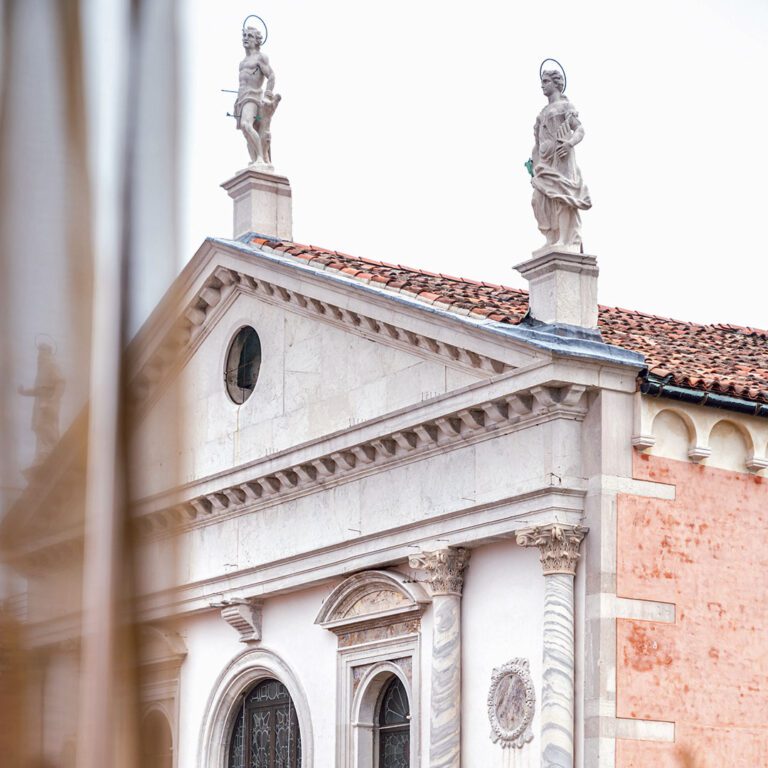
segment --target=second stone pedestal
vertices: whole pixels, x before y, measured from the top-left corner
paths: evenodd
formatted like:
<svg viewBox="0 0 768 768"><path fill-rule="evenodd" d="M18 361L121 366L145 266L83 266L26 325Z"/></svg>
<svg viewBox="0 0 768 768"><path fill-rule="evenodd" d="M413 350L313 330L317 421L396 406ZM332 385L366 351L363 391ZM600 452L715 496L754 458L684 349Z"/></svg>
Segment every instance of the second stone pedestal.
<svg viewBox="0 0 768 768"><path fill-rule="evenodd" d="M561 247L553 246L538 250L532 258L514 267L529 283L529 305L532 318L546 325L567 325L596 330L598 319L597 288L598 269L596 257L568 251Z"/></svg>

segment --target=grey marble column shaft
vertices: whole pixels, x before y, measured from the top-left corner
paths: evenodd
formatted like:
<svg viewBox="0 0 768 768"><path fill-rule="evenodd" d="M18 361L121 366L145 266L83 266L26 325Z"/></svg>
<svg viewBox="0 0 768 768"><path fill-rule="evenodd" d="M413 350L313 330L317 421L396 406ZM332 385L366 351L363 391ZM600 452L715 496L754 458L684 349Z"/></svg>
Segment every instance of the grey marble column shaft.
<svg viewBox="0 0 768 768"><path fill-rule="evenodd" d="M430 731L430 768L458 768L461 763L461 611L461 596L454 594L441 594L433 596L433 632Z"/></svg>
<svg viewBox="0 0 768 768"><path fill-rule="evenodd" d="M410 566L426 571L433 598L433 636L432 657L429 768L460 768L461 764L461 596L463 584L463 572L471 555L468 550L460 548L448 548L410 558Z"/></svg>
<svg viewBox="0 0 768 768"><path fill-rule="evenodd" d="M574 718L574 575L556 573L545 576L545 589L543 643L543 666L541 704L541 730L542 768L573 768Z"/></svg>
<svg viewBox="0 0 768 768"><path fill-rule="evenodd" d="M574 679L575 669L574 646L574 579L580 544L587 530L579 526L568 526L555 524L517 532L517 541L521 546L538 546L545 579L541 713L541 740L542 768L574 768Z"/></svg>

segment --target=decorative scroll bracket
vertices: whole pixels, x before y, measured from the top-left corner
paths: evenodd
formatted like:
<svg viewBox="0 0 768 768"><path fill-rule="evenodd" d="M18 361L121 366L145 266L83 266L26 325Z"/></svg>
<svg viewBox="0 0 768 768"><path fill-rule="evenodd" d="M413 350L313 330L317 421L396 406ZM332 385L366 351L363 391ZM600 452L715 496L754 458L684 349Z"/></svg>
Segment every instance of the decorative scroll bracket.
<svg viewBox="0 0 768 768"><path fill-rule="evenodd" d="M255 599L236 598L216 603L211 603L212 607L221 608L221 617L234 628L240 635L240 642L247 643L252 643L260 641L262 637L262 601Z"/></svg>

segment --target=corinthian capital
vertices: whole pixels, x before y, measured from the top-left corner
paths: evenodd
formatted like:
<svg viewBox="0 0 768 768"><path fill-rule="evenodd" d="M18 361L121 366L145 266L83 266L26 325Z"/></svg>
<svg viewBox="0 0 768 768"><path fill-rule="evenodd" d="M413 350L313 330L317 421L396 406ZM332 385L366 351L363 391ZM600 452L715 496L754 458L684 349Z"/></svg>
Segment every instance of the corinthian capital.
<svg viewBox="0 0 768 768"><path fill-rule="evenodd" d="M550 524L518 531L516 535L517 544L526 547L534 546L539 548L542 566L544 575L553 574L564 574L575 575L576 565L580 556L579 549L581 543L588 530L580 526Z"/></svg>
<svg viewBox="0 0 768 768"><path fill-rule="evenodd" d="M463 574L470 558L470 550L463 548L445 548L435 551L422 553L409 558L409 564L411 568L424 570L433 595L438 594L456 594L461 595L463 586Z"/></svg>

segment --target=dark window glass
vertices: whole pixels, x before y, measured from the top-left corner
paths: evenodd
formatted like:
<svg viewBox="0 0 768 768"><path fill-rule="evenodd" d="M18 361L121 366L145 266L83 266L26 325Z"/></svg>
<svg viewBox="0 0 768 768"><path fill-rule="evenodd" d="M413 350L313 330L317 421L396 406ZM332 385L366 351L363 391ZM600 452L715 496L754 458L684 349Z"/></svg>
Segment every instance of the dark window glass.
<svg viewBox="0 0 768 768"><path fill-rule="evenodd" d="M243 697L241 708L234 722L229 747L229 768L298 768L301 764L301 739L296 712L287 690L279 681L270 679L261 682Z"/></svg>
<svg viewBox="0 0 768 768"><path fill-rule="evenodd" d="M226 360L225 381L228 394L233 401L238 404L245 402L254 390L258 376L261 363L261 346L259 337L255 330L249 326L245 326L238 331L230 345Z"/></svg>
<svg viewBox="0 0 768 768"><path fill-rule="evenodd" d="M404 684L395 676L383 691L379 705L378 728L379 768L409 768L410 762L410 715L408 699Z"/></svg>

